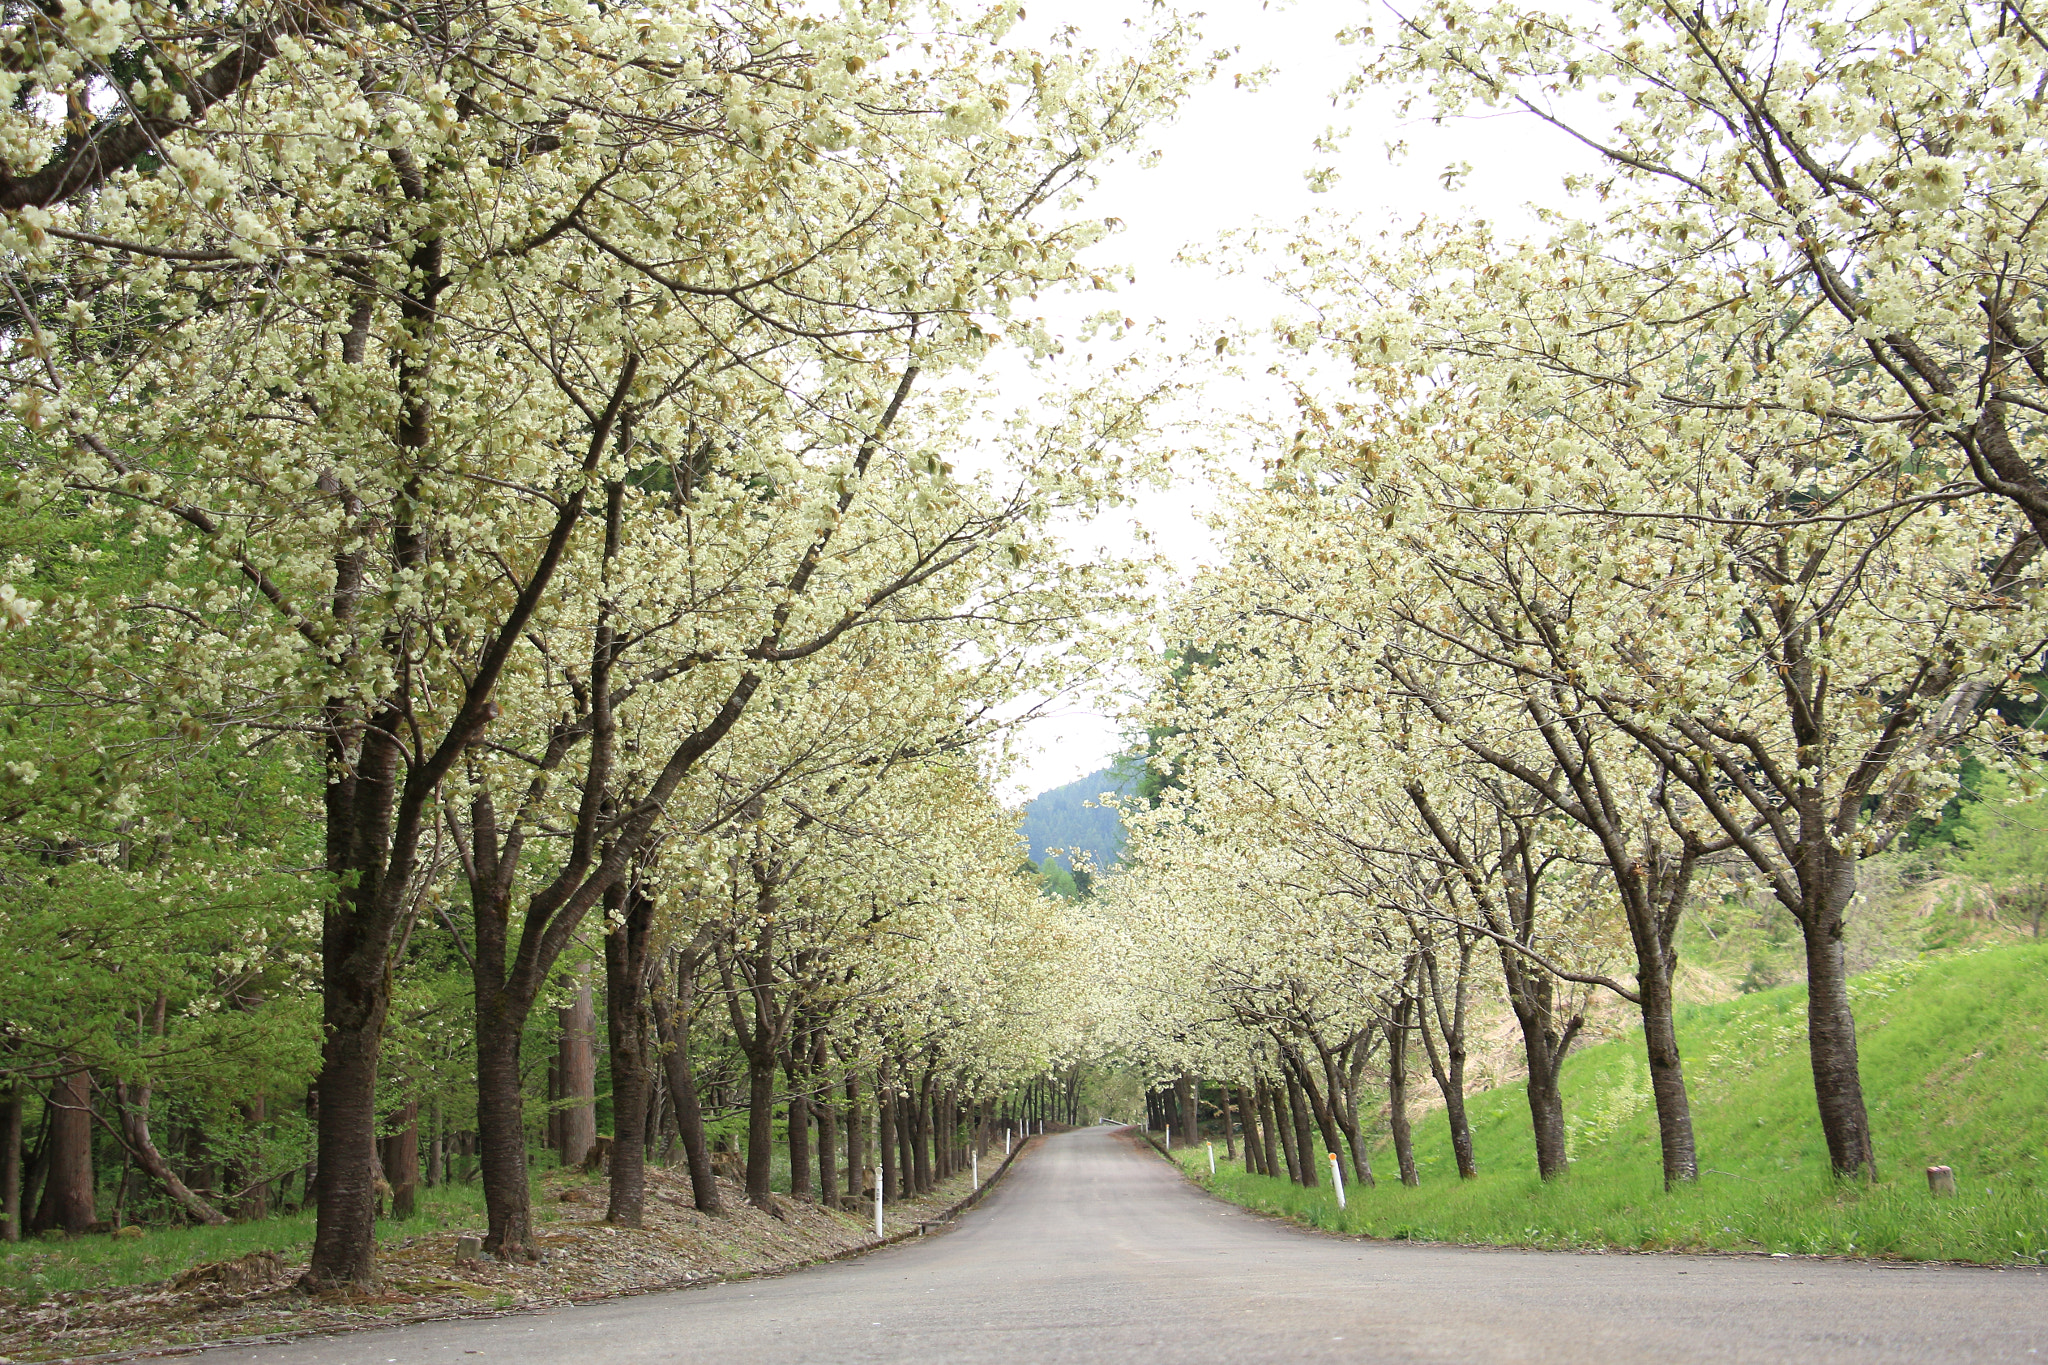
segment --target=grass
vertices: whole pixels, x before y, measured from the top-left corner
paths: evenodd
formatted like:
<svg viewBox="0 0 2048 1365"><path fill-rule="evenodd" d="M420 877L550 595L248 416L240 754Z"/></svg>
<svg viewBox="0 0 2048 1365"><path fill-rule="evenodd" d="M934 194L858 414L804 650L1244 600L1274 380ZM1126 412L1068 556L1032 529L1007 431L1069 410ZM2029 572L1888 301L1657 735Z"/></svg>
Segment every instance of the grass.
<svg viewBox="0 0 2048 1365"><path fill-rule="evenodd" d="M139 1238L121 1238L100 1234L68 1238L60 1236L0 1246L0 1303L33 1303L51 1294L153 1283L173 1277L194 1266L233 1259L257 1251L276 1251L288 1262L308 1255L314 1235L314 1214L310 1210L221 1226L146 1227ZM461 1230L482 1231L486 1221L480 1182L473 1181L420 1189L415 1216L405 1221L381 1220L378 1225L379 1242L389 1245L412 1237ZM560 1170L549 1151L530 1153L533 1175L533 1217L536 1225L555 1221L561 1214L554 1193L567 1183L605 1187L605 1177ZM786 1194L791 1186L786 1149L777 1144L770 1187Z"/></svg>
<svg viewBox="0 0 2048 1365"><path fill-rule="evenodd" d="M229 1260L257 1251L276 1251L288 1262L307 1256L314 1235L314 1214L308 1211L221 1226L149 1227L137 1238L119 1238L103 1234L34 1240L0 1248L0 1301L29 1303L57 1293L147 1284L170 1278L194 1266ZM381 1220L378 1225L379 1243L390 1244L423 1235L484 1227L484 1210L480 1184L446 1184L420 1191L416 1216L406 1220ZM536 1224L555 1220L559 1208L536 1182L533 1212Z"/></svg>
<svg viewBox="0 0 2048 1365"><path fill-rule="evenodd" d="M1385 1238L1566 1248L1710 1249L2039 1264L2048 1256L2048 946L2024 944L1894 963L1854 980L1862 1074L1882 1179L1869 1186L1839 1182L1829 1174L1804 1047L1804 986L1780 988L1682 1011L1679 1022L1702 1172L1698 1185L1667 1193L1661 1187L1658 1145L1639 1034L1586 1048L1567 1061L1563 1082L1573 1170L1548 1185L1536 1177L1526 1098L1519 1083L1475 1095L1468 1102L1481 1175L1459 1183L1441 1110L1416 1125L1419 1189L1400 1187L1384 1137L1372 1153L1378 1187L1353 1191L1341 1213L1329 1188L1305 1190L1221 1159L1212 1182L1204 1152L1174 1153L1185 1169L1226 1199L1330 1229ZM1952 1200L1929 1196L1923 1168L1932 1163L1954 1167L1961 1193Z"/></svg>

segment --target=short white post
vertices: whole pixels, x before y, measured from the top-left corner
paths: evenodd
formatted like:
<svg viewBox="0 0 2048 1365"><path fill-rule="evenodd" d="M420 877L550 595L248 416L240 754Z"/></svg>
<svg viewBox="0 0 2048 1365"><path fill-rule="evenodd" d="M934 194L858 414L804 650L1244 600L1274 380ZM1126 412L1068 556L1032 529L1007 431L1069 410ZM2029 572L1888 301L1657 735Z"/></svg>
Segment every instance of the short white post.
<svg viewBox="0 0 2048 1365"><path fill-rule="evenodd" d="M978 1164L978 1151L970 1151L972 1188L977 1191L979 1187Z"/></svg>
<svg viewBox="0 0 2048 1365"><path fill-rule="evenodd" d="M880 1239L883 1235L883 1189L882 1170L879 1166L874 1168L875 1180L874 1213L874 1226L875 1236Z"/></svg>
<svg viewBox="0 0 2048 1365"><path fill-rule="evenodd" d="M1012 1129L1006 1127L1005 1132L1005 1156L1008 1157L1011 1153Z"/></svg>
<svg viewBox="0 0 2048 1365"><path fill-rule="evenodd" d="M1216 1165L1213 1147L1213 1141L1206 1144L1209 1167L1209 1172L1213 1177L1216 1173Z"/></svg>
<svg viewBox="0 0 2048 1365"><path fill-rule="evenodd" d="M1337 1154L1333 1152L1329 1154L1333 1185L1340 1210L1346 1208L1346 1197L1342 1169Z"/></svg>
<svg viewBox="0 0 2048 1365"><path fill-rule="evenodd" d="M1172 1149L1172 1130L1170 1122L1166 1126L1164 1131L1165 1141L1165 1149L1170 1152Z"/></svg>

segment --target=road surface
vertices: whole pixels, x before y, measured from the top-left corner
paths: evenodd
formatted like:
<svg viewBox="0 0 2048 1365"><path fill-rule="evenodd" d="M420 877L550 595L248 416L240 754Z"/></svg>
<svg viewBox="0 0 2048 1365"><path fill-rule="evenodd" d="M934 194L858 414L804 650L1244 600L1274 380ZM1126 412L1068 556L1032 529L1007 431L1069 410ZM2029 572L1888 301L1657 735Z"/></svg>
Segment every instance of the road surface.
<svg viewBox="0 0 2048 1365"><path fill-rule="evenodd" d="M1603 1362L2042 1362L2048 1355L2048 1275L2032 1271L1738 1258L1489 1251L1369 1243L1309 1233L1209 1199L1129 1135L1098 1128L1042 1139L983 1204L947 1231L863 1257L790 1274L502 1319L420 1325L258 1348L222 1348L201 1359L262 1365L485 1365L635 1365L678 1362L838 1365L842 1362L986 1362L990 1365L1172 1365L1176 1362Z"/></svg>

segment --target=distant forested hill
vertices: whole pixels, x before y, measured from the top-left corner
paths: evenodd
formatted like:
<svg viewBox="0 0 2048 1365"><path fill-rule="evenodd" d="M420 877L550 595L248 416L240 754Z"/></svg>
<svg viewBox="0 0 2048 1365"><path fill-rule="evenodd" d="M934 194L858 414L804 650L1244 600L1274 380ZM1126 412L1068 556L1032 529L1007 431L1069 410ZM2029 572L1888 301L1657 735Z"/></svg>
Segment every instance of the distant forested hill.
<svg viewBox="0 0 2048 1365"><path fill-rule="evenodd" d="M1117 812L1098 806L1091 809L1086 803L1096 801L1103 792L1128 793L1134 785L1132 779L1118 776L1114 768L1104 768L1066 785L1041 794L1025 805L1022 829L1030 844L1029 857L1035 862L1042 862L1048 848L1086 849L1099 870L1106 871L1115 861L1123 845L1123 833ZM1071 871L1072 857L1061 857L1054 860Z"/></svg>

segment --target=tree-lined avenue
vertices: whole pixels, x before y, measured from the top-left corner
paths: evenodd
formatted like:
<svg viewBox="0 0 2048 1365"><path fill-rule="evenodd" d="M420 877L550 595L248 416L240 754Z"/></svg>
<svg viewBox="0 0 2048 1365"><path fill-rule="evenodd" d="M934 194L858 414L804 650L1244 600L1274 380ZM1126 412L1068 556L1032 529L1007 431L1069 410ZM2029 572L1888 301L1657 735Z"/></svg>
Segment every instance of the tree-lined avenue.
<svg viewBox="0 0 2048 1365"><path fill-rule="evenodd" d="M1588 1361L1592 1360L1865 1362L2034 1360L2048 1339L2048 1285L2041 1272L1795 1259L1588 1255L1385 1245L1311 1234L1204 1197L1125 1130L1096 1129L1044 1138L987 1200L943 1234L797 1274L486 1322L450 1322L258 1349L225 1348L200 1358L277 1365L351 1365L393 1361L596 1362L949 1361L983 1358L1017 1362Z"/></svg>

